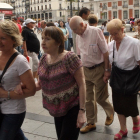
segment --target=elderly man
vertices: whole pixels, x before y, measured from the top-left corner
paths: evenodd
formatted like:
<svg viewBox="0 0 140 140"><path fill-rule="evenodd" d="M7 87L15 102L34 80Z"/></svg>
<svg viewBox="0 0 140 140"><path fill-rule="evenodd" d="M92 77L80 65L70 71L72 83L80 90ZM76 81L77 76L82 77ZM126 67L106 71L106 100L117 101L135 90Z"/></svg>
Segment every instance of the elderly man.
<svg viewBox="0 0 140 140"><path fill-rule="evenodd" d="M114 116L114 111L112 106L108 98L108 91L107 80L109 79L110 75L109 63L108 52L107 44L103 35L102 31L98 28L89 25L85 23L84 22L82 18L78 16L74 16L70 21L70 26L73 31L73 32L77 34L76 40L77 54L82 56L81 57L82 63L84 67L84 71L86 83L86 105L87 125L79 131L82 133L86 133L97 128L96 127L95 123L97 122L97 107L96 102L104 108L107 118L106 116L106 120L105 125L109 125L113 122ZM95 89L95 92L92 90Z"/></svg>
<svg viewBox="0 0 140 140"><path fill-rule="evenodd" d="M41 28L44 30L46 28L46 24L47 24L45 20L42 20L41 23Z"/></svg>
<svg viewBox="0 0 140 140"><path fill-rule="evenodd" d="M25 28L22 32L23 41L23 45L24 55L25 57L30 56L32 59L33 64L32 71L33 69L33 74L34 78L37 78L37 72L39 60L38 61L38 56L40 49L40 43L36 35L33 30L32 30L34 26L36 21L33 20L29 18L25 20L26 27Z"/></svg>

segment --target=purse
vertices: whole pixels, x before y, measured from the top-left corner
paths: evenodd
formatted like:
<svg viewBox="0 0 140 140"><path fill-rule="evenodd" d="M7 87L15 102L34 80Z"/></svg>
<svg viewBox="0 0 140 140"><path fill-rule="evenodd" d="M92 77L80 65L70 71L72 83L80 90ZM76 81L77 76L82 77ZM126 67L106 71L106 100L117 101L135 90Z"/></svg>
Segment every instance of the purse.
<svg viewBox="0 0 140 140"><path fill-rule="evenodd" d="M110 85L112 88L112 90L116 90L115 91L126 96L131 96L137 94L140 89L140 69L139 65L134 68L135 69L129 70L123 70L117 67L114 62L114 52L115 42L114 40L113 51L113 59L112 68L110 80Z"/></svg>
<svg viewBox="0 0 140 140"><path fill-rule="evenodd" d="M7 63L1 75L0 76L0 88L2 85L1 81L3 77L3 76L12 62L17 55L19 55L18 51L17 53L16 51L10 58ZM1 105L3 101L4 102L10 99L8 98L6 100L5 98L2 102L1 100L0 103Z"/></svg>

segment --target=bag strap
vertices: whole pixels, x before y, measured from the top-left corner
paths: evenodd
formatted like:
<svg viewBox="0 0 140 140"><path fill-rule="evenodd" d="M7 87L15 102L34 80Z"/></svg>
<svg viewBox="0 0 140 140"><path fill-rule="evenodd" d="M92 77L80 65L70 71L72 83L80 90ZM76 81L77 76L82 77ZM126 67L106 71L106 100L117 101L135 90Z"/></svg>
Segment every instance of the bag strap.
<svg viewBox="0 0 140 140"><path fill-rule="evenodd" d="M113 64L114 62L114 54L115 46L115 42L114 40L113 47Z"/></svg>
<svg viewBox="0 0 140 140"><path fill-rule="evenodd" d="M16 51L10 58L7 63L1 75L0 76L0 87L1 85L1 81L3 77L3 76L10 65L11 63L17 55L19 55L18 51L17 53Z"/></svg>

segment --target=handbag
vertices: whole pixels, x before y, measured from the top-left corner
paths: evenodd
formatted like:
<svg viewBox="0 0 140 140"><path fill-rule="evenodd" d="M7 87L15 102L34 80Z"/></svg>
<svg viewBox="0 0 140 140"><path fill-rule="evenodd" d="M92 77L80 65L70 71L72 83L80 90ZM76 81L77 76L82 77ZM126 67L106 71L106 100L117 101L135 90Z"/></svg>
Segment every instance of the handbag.
<svg viewBox="0 0 140 140"><path fill-rule="evenodd" d="M18 51L17 53L16 51L10 58L7 63L1 75L0 76L0 88L2 85L1 81L3 77L3 76L12 62L17 55L19 55ZM3 101L4 102L8 100L10 99L8 98L6 99L5 99L2 101L0 101L0 105Z"/></svg>
<svg viewBox="0 0 140 140"><path fill-rule="evenodd" d="M112 68L110 80L110 85L112 88L112 90L116 90L115 91L126 96L131 96L137 94L140 89L140 70L139 65L134 68L135 69L129 70L123 70L117 67L114 62L114 52L115 42L114 40L113 51L113 59Z"/></svg>

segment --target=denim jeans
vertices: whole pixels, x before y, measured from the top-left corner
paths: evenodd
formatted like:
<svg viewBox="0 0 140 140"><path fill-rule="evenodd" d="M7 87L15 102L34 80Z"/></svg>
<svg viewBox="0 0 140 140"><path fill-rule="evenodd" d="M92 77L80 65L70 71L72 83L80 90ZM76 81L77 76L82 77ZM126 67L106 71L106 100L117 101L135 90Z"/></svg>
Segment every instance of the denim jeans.
<svg viewBox="0 0 140 140"><path fill-rule="evenodd" d="M0 140L27 140L24 135L20 127L21 127L22 124L24 120L26 112L24 112L20 114L1 114L0 112Z"/></svg>
<svg viewBox="0 0 140 140"><path fill-rule="evenodd" d="M64 43L65 49L66 50L68 50L68 41L67 39Z"/></svg>

